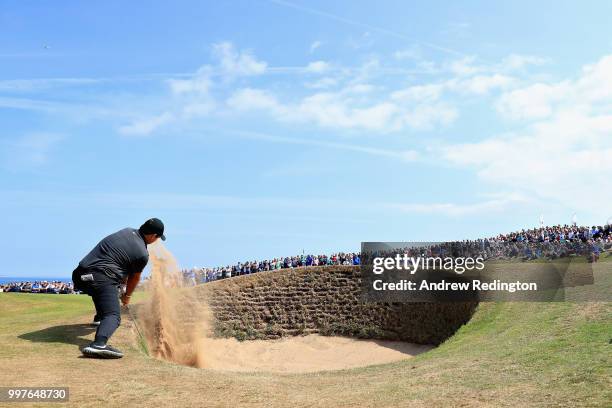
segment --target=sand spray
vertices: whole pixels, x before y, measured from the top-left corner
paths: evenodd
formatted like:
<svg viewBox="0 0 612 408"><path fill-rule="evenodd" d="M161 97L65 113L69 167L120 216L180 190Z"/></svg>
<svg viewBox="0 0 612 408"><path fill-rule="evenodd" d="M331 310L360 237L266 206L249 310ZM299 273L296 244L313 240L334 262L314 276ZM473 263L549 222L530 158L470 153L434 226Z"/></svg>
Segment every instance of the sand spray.
<svg viewBox="0 0 612 408"><path fill-rule="evenodd" d="M204 340L210 336L210 327L211 315L205 300L184 284L182 273L174 256L161 242L157 242L148 246L151 269L151 276L144 289L149 292L149 297L138 310L138 319L142 324L142 330L150 353L153 357L185 365L196 367L205 367Z"/></svg>

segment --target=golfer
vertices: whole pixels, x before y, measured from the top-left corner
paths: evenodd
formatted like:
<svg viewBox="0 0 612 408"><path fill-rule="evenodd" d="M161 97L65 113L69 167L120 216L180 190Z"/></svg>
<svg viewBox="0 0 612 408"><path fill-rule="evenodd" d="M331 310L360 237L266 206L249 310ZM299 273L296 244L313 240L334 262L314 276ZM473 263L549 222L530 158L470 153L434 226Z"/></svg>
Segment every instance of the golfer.
<svg viewBox="0 0 612 408"><path fill-rule="evenodd" d="M124 353L109 345L108 341L120 324L119 288L122 283L126 283L125 293L121 295L121 301L124 305L128 305L132 294L140 279L141 273L148 262L149 257L146 245L154 243L158 238L165 240L164 231L164 224L158 218L150 218L139 229L125 228L104 238L82 259L72 275L75 289L83 292L91 296L96 310L94 324L98 325L94 341L81 351L85 356L103 358L122 358Z"/></svg>

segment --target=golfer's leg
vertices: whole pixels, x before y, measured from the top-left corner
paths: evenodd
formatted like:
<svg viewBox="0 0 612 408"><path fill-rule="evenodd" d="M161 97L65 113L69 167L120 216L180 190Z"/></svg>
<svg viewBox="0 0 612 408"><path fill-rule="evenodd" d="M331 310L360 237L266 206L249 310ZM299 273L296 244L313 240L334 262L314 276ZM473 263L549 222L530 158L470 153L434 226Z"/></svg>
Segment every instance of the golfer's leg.
<svg viewBox="0 0 612 408"><path fill-rule="evenodd" d="M97 345L102 345L106 344L108 340L119 326L121 321L119 299L117 289L115 285L109 284L98 288L92 296L94 303L96 307L97 315L100 319L100 324L97 329L94 343Z"/></svg>

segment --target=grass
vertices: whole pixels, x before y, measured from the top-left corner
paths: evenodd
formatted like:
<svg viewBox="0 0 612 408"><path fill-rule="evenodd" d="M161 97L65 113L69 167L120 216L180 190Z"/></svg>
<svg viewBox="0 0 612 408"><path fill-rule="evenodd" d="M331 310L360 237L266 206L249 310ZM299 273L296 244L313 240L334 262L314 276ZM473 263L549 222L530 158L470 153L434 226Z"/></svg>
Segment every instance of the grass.
<svg viewBox="0 0 612 408"><path fill-rule="evenodd" d="M612 308L609 302L587 303L482 303L472 320L438 348L414 358L395 363L340 371L287 375L264 373L239 374L178 366L149 358L141 349L128 315L123 316L123 324L113 338L113 344L127 352L124 359L103 361L80 358L78 347L93 338L93 330L87 325L94 312L88 296L13 294L2 293L0 297L0 386L70 386L70 406L84 407L137 405L142 406L322 406L326 407L381 406L519 406L608 407L611 401L612 355ZM597 279L610 279L610 262L597 265Z"/></svg>

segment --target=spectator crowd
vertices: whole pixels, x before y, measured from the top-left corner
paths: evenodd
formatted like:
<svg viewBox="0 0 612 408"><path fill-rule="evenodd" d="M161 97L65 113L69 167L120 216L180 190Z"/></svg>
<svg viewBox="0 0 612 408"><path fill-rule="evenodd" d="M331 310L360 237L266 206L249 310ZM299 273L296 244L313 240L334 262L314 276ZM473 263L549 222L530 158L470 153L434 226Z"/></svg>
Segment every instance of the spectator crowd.
<svg viewBox="0 0 612 408"><path fill-rule="evenodd" d="M64 282L58 280L50 281L42 280L44 281L36 281L32 282L28 281L12 282L0 284L0 292L15 292L38 293L65 294L75 293L74 290L72 281Z"/></svg>
<svg viewBox="0 0 612 408"><path fill-rule="evenodd" d="M612 249L612 234L610 225L586 227L571 225L545 227L523 230L490 238L443 243L419 247L405 248L402 252L412 256L422 255L431 256L481 256L485 259L502 259L519 258L523 260L542 258L552 259L572 255L585 255L592 261L598 261L601 252ZM236 264L209 268L198 268L186 269L182 271L185 283L193 285L221 279L259 272L308 266L349 265L361 265L361 253L338 253L330 255L300 255L269 260L240 262Z"/></svg>
<svg viewBox="0 0 612 408"><path fill-rule="evenodd" d="M523 230L490 238L433 244L425 246L402 248L400 251L411 256L481 256L485 259L505 259L518 258L524 260L543 258L551 259L573 255L584 255L592 262L596 262L602 253L612 250L612 225L585 227L573 225L554 226ZM360 252L350 253L339 252L329 255L319 255L305 254L259 261L247 261L225 266L186 269L182 271L184 283L194 285L221 279L261 272L306 267L341 265L360 265L362 261ZM75 293L72 282L50 281L0 283L0 292L55 293L67 294Z"/></svg>
<svg viewBox="0 0 612 408"><path fill-rule="evenodd" d="M520 257L526 260L541 258L553 259L573 255L585 255L589 261L596 262L603 251L609 251L612 247L612 228L609 224L604 227L599 226L583 227L565 225L563 226L544 227L536 229L522 231L504 235L500 235L486 245L485 256L490 257L509 258Z"/></svg>
<svg viewBox="0 0 612 408"><path fill-rule="evenodd" d="M525 261L539 259L553 259L575 255L584 256L591 262L597 262L602 252L612 250L612 237L610 224L605 227L580 227L566 226L545 227L504 234L491 238L438 243L416 246L408 246L400 248L374 249L363 255L365 263L373 257L391 257L397 254L405 254L411 257L421 256L430 257L481 257L485 260L498 259L519 259Z"/></svg>
<svg viewBox="0 0 612 408"><path fill-rule="evenodd" d="M270 260L237 262L237 264L208 268L195 268L183 270L183 276L186 283L191 284L198 284L216 280L255 273L259 272L313 266L350 265L360 265L360 258L359 253L344 253L340 252L329 255L319 255L305 254L288 257L281 257Z"/></svg>

